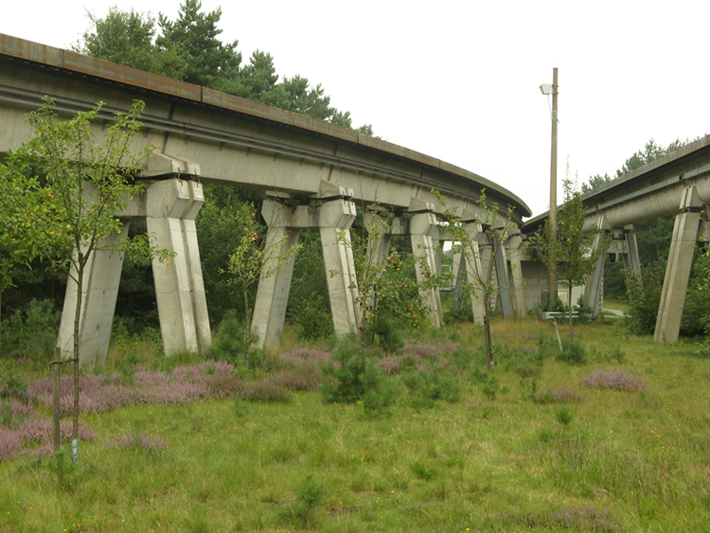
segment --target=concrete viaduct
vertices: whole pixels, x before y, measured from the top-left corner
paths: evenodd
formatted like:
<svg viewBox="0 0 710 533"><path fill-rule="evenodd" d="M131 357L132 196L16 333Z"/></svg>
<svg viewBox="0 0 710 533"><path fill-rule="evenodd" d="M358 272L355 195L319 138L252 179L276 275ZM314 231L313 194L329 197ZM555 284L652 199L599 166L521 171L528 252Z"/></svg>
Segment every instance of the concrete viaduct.
<svg viewBox="0 0 710 533"><path fill-rule="evenodd" d="M386 253L391 234L410 235L414 250L426 246L429 266L438 268L433 245L445 238L436 221L443 209L430 190L438 190L478 235L482 263L490 257L491 241L480 223L484 214L477 203L483 189L489 202L502 206L494 226L511 221L522 229L512 231L496 261L494 273L501 289L498 305L504 315L523 314L538 305L548 274L530 250L523 250L524 233L534 232L546 215L521 223L532 212L517 195L482 177L423 154L343 128L225 94L70 52L0 34L0 156L20 146L32 134L24 118L26 113L41 106L44 95L55 99L57 113L68 116L106 102L94 131L100 138L102 126L118 111L128 110L134 98L146 102L143 133L134 148L157 147L139 176L152 182L141 198L135 198L119 216L127 225L134 218L144 218L159 247L175 249L177 256L168 264L153 262L158 308L166 355L179 350L206 350L212 342L194 221L203 203L202 182L260 188L268 192L261 213L268 226L267 242L285 241L284 251L297 242L300 229L319 229L327 271L339 272L328 279L335 332L342 335L359 327L357 292L348 290L356 278L351 250L339 235L349 228L356 216L355 205L375 206L408 216L387 217L387 229L379 244L381 253ZM681 210L687 223L702 219L699 208L710 195L705 183L707 137L702 146L687 147L679 156L634 173L585 199L591 224L601 224L620 237L614 241L620 256L630 257L628 224ZM102 364L107 350L123 258L99 253L94 258L83 294L84 301L80 336L82 365ZM260 281L253 324L263 344L276 345L280 341L293 266L292 260L276 276ZM64 313L58 343L67 354L71 351L71 313ZM437 290L422 295L431 309L430 320L435 326L441 322L441 307ZM68 283L65 308L76 301L77 288ZM481 304L471 297L475 320L481 320ZM663 339L673 341L672 325L663 326ZM688 205L679 209L681 195Z"/></svg>
<svg viewBox="0 0 710 533"><path fill-rule="evenodd" d="M595 227L610 233L612 237L607 253L623 260L628 271L639 273L638 247L631 225L664 216L675 215L675 223L654 336L656 342L677 342L684 302L696 244L710 241L707 206L710 202L710 136L706 136L645 166L637 169L584 196L583 201L587 213L585 227L588 231ZM595 272L587 283L584 297L587 304L600 313L600 289L605 257L601 257ZM523 223L523 233L531 234L541 227L549 213L545 213Z"/></svg>
<svg viewBox="0 0 710 533"><path fill-rule="evenodd" d="M394 234L410 235L414 249L426 249L428 265L436 269L435 242L442 239L436 216L444 210L431 191L436 188L480 234L482 256L491 245L478 221L483 213L477 202L484 188L487 200L502 207L495 225L511 220L517 225L532 214L526 204L513 193L480 176L419 153L336 126L211 90L1 34L0 39L0 155L17 148L32 135L24 115L41 106L44 95L54 98L58 114L67 116L105 102L100 119L94 126L97 138L115 111L127 111L135 98L147 103L141 118L144 129L134 148L158 147L146 162L141 177L155 182L119 216L126 222L144 216L159 248L175 249L177 256L167 264L154 262L153 269L165 353L181 350L204 350L212 343L194 221L203 202L202 183L219 183L258 188L268 191L262 214L268 226L267 241L285 239L284 251L297 241L300 229L319 228L327 272L339 272L328 279L335 332L342 335L359 327L357 291L348 290L356 278L351 250L339 235L349 228L356 215L356 203L366 207L376 205L407 217L387 217L387 229L379 245L382 254L387 252L389 238ZM123 258L97 252L91 265L84 296L80 343L82 364L102 363L107 350ZM263 343L274 345L280 340L293 265L292 260L275 276L260 282L255 308L254 325ZM505 314L525 313L538 299L524 290L518 251L523 240L513 231L495 269L502 282ZM436 326L442 321L439 291L428 291L424 296L431 310L430 321ZM68 353L71 345L70 313L63 313L59 344ZM69 283L64 309L76 301L77 290Z"/></svg>

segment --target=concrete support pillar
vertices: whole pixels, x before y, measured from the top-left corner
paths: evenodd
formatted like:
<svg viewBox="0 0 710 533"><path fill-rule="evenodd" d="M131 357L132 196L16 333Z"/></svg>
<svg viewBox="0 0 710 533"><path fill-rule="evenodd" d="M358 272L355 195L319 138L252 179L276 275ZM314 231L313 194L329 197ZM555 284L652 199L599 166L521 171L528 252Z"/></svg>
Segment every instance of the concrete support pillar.
<svg viewBox="0 0 710 533"><path fill-rule="evenodd" d="M158 309L165 354L170 355L179 351L206 351L212 343L194 221L204 201L201 184L177 179L172 179L152 184L146 192L146 216L148 233L153 235L157 249L171 249L177 255L165 262L154 259L152 263Z"/></svg>
<svg viewBox="0 0 710 533"><path fill-rule="evenodd" d="M508 272L508 265L506 249L502 241L502 237L498 234L491 235L491 240L495 249L495 254L494 258L495 266L496 280L498 284L498 295L501 311L504 317L508 318L514 316L510 287Z"/></svg>
<svg viewBox="0 0 710 533"><path fill-rule="evenodd" d="M409 210L417 213L410 220L410 235L413 252L416 258L415 267L417 281L420 285L425 281L428 272L437 273L436 259L432 235L435 231L438 238L437 220L431 204L413 198ZM443 323L443 312L438 288L425 290L420 289L420 296L430 310L428 318L433 327L441 327Z"/></svg>
<svg viewBox="0 0 710 533"><path fill-rule="evenodd" d="M368 232L368 243L366 252L368 260L379 264L386 258L390 251L393 231L391 225L386 218L377 212L373 212L367 211L364 218L365 227ZM392 219L400 222L402 219Z"/></svg>
<svg viewBox="0 0 710 533"><path fill-rule="evenodd" d="M510 265L510 276L512 279L512 292L513 296L515 313L519 316L525 316L527 312L525 300L525 290L521 259L522 254L523 240L519 229L515 228L511 233L506 241L505 247Z"/></svg>
<svg viewBox="0 0 710 533"><path fill-rule="evenodd" d="M356 210L353 202L346 200L336 200L327 203L320 207L320 234L328 285L329 295L335 333L340 336L358 330L362 323L360 309L358 302L359 295L350 235L349 230L356 216Z"/></svg>
<svg viewBox="0 0 710 533"><path fill-rule="evenodd" d="M496 274L494 266L492 263L493 259L493 244L489 234L483 231L476 238L478 245L479 253L478 253L480 264L480 275L482 280L486 280L492 283L497 283ZM483 302L490 306L494 307L497 302ZM484 300L485 296L481 294L482 301Z"/></svg>
<svg viewBox="0 0 710 533"><path fill-rule="evenodd" d="M603 305L602 296L602 290L605 254L600 254L596 264L594 272L589 276L585 287L584 298L584 304L592 308L593 315L597 316L601 314ZM604 232L607 228L605 214L598 217L597 228L599 232L594 238L593 249L593 254L604 241Z"/></svg>
<svg viewBox="0 0 710 533"><path fill-rule="evenodd" d="M271 246L283 240L283 243L271 259L281 264L281 268L271 271L271 276L260 278L254 313L253 326L259 338L258 345L272 347L277 346L281 338L295 259L290 250L297 244L300 229L319 228L335 334L342 335L359 330L361 317L358 301L359 297L349 230L356 216L355 204L351 201L352 191L332 182L322 181L319 196L326 201L321 207L306 206L286 207L274 200L265 200L261 212L269 227L266 246ZM283 259L290 255L289 260Z"/></svg>
<svg viewBox="0 0 710 533"><path fill-rule="evenodd" d="M685 190L680 206L682 213L676 216L672 238L654 335L654 342L674 343L678 340L680 325L696 242L698 239L701 221L701 210L706 208L698 197L694 185Z"/></svg>
<svg viewBox="0 0 710 533"><path fill-rule="evenodd" d="M84 277L82 285L82 296L79 332L79 361L82 368L89 369L105 365L109 344L123 261L123 254L118 252L94 251L89 258L84 270ZM75 313L78 294L75 278L77 273L73 271L68 280L66 290L57 344L61 348L63 360L73 359ZM110 236L102 242L102 247L110 247L117 244L127 236L129 222L124 222L123 232Z"/></svg>
<svg viewBox="0 0 710 533"><path fill-rule="evenodd" d="M633 272L635 276L640 276L641 272L637 241L635 234L633 232L633 226L628 226L624 228L624 238L626 246L626 252L623 256L625 270L628 272Z"/></svg>
<svg viewBox="0 0 710 533"><path fill-rule="evenodd" d="M470 249L461 254L455 254L455 257L459 256L465 268L465 276L471 291L470 296L470 300L472 311L473 323L482 325L484 322L485 310L485 294L480 288L479 280L484 280L487 272L483 270L481 259L481 251L478 240L481 236L483 231L481 224L477 222L466 222L466 229L471 238Z"/></svg>
<svg viewBox="0 0 710 533"><path fill-rule="evenodd" d="M272 200L264 200L262 207L262 215L268 227L267 235L265 244L266 248L274 251L270 258L270 262L262 272L262 276L259 281L253 317L252 326L258 337L257 346L261 347L265 346L271 348L277 347L281 339L289 295L295 260L295 256L292 252L293 247L297 245L300 229L286 226L292 209ZM271 276L263 276L264 272L270 272Z"/></svg>

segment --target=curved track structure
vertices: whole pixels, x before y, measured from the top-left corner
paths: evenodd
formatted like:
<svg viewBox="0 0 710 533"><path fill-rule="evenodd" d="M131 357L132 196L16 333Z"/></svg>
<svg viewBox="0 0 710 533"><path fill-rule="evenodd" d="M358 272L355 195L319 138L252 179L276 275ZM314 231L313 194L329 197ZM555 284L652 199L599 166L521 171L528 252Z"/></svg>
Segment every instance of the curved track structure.
<svg viewBox="0 0 710 533"><path fill-rule="evenodd" d="M356 217L356 204L391 211L385 237L378 245L384 254L391 234L410 235L414 249L424 249L429 268L436 269L435 242L442 239L436 217L445 208L437 202L433 188L445 196L447 207L456 208L473 227L487 214L477 203L485 189L486 202L501 206L493 225L519 224L532 213L526 204L512 192L476 174L394 144L333 125L208 89L5 35L0 36L0 155L17 148L32 135L24 115L42 105L43 97L52 97L57 114L69 116L104 102L99 119L93 126L97 137L116 112L129 110L134 99L144 100L143 133L135 148L155 147L154 155L146 160L142 177L154 183L119 216L126 221L144 216L160 248L172 248L178 253L170 265L152 264L165 351L204 350L212 343L194 221L203 202L202 183L220 183L264 189L272 199L265 201L262 214L269 227L267 242L286 241L286 249L295 244L302 229L319 229L327 271L339 273L328 279L335 331L341 335L360 326L356 291L349 290L356 281L352 253L342 236ZM84 310L81 329L82 363L89 366L104 359L108 343L122 259L96 254L91 267L91 283L82 292L68 284L65 310L82 294ZM276 344L280 339L293 266L292 260L274 277L260 282L253 324L263 343ZM495 265L498 281L516 271L514 295L504 286L504 313L526 310L521 268L509 268L510 259ZM442 321L438 290L423 295L432 310L430 317L435 326ZM59 343L69 353L72 331L68 320L62 322ZM520 236L506 241L512 257L519 257ZM492 246L481 232L482 247Z"/></svg>
<svg viewBox="0 0 710 533"><path fill-rule="evenodd" d="M583 196L583 200L587 213L585 229L599 228L611 233L612 239L608 253L625 261L627 270L640 274L636 239L632 232L632 224L675 214L675 223L654 337L657 342L675 342L678 338L686 291L697 243L707 243L710 239L710 226L708 222L708 206L710 202L710 136L705 136L684 147L614 180L608 184ZM585 296L586 303L599 312L603 261L603 256L587 285ZM525 222L523 232L530 234L538 230L547 218L547 213Z"/></svg>
<svg viewBox="0 0 710 533"><path fill-rule="evenodd" d="M4 126L0 134L0 153L18 147L31 133L24 123L24 114L39 107L44 96L54 97L59 111L70 113L91 108L99 101L106 102L104 118L110 121L113 111L127 111L135 98L147 103L142 119L146 129L145 142L157 146L163 154L199 163L202 180L256 187L304 197L317 197L322 180L335 182L351 189L356 199L371 203L407 208L412 197L432 202L431 189L435 188L462 209L476 210L476 201L483 188L491 201L499 203L518 222L531 215L529 207L513 193L478 175L417 152L337 126L202 87L158 76L127 67L0 34L0 102Z"/></svg>

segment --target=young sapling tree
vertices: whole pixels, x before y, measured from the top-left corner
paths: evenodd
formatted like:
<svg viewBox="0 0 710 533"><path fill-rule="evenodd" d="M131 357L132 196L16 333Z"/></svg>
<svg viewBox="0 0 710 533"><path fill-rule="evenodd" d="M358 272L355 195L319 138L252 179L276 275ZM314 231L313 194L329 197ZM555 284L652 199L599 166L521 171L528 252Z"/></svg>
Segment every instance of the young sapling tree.
<svg viewBox="0 0 710 533"><path fill-rule="evenodd" d="M130 198L138 195L143 187L133 181L133 177L141 168L145 157L152 151L152 146L136 152L132 150L133 140L140 132L140 116L145 104L136 100L128 113L102 114L103 102L87 112L81 112L64 121L56 113L52 99L46 99L40 110L28 114L27 119L34 132L33 137L18 150L10 155L9 162L17 179L27 174L28 169L34 170L41 178L25 178L21 194L28 199L23 205L21 216L32 228L32 244L39 255L49 260L52 267L64 272L75 285L77 292L73 332L74 389L73 408L73 441L78 444L80 333L85 272L92 254L103 251L158 258L168 261L172 251L156 250L145 236L119 239L109 239L123 231L123 224L118 217ZM108 122L101 139L96 139L91 125L100 118ZM73 458L77 460L76 444Z"/></svg>
<svg viewBox="0 0 710 533"><path fill-rule="evenodd" d="M563 286L567 287L567 298L569 329L570 339L573 335L572 302L572 288L583 285L587 282L588 276L592 273L601 254L605 253L610 241L609 236L603 236L598 246L594 246L594 238L601 230L595 229L587 233L583 231L586 215L580 192L575 190L573 182L568 178L563 181L565 204L558 210L557 219L557 231L555 237L548 220L542 231L536 238L539 254L542 261L548 269L554 270L557 278ZM554 262L550 263L550 257L554 257Z"/></svg>

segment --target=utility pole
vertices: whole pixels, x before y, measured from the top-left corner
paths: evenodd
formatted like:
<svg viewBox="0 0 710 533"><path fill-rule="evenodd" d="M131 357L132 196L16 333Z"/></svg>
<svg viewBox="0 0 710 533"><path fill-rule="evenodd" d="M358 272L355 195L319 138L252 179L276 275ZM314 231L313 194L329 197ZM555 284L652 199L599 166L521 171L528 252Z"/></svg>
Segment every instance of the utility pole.
<svg viewBox="0 0 710 533"><path fill-rule="evenodd" d="M557 239L557 137L558 115L558 69L553 67L552 102L552 127L551 150L550 181L550 196L549 221L552 239ZM557 300L556 279L554 268L551 266L555 264L554 254L551 248L550 253L548 281L548 311L552 309Z"/></svg>

